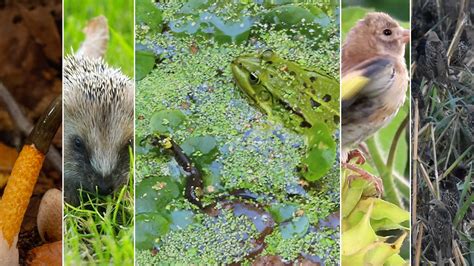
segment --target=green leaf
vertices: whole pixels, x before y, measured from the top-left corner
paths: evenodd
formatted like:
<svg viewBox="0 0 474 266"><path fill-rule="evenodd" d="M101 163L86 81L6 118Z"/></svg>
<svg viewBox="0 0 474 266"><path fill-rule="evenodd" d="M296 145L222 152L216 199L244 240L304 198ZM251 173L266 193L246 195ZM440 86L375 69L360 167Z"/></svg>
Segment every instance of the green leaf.
<svg viewBox="0 0 474 266"><path fill-rule="evenodd" d="M174 132L186 119L186 116L179 110L167 109L169 110L162 110L154 113L150 120L150 126L152 132L156 132L160 134L165 134Z"/></svg>
<svg viewBox="0 0 474 266"><path fill-rule="evenodd" d="M171 229L174 230L180 230L186 228L186 227L194 222L194 214L192 211L188 210L176 210L171 213Z"/></svg>
<svg viewBox="0 0 474 266"><path fill-rule="evenodd" d="M210 136L198 136L196 137L192 137L187 139L181 146L181 147L186 154L191 155L196 152L198 151L202 153L203 154L207 154L209 153L216 148L217 143L214 137Z"/></svg>
<svg viewBox="0 0 474 266"><path fill-rule="evenodd" d="M150 29L150 33L158 33L162 31L162 11L157 8L153 1L149 0L137 0L136 5L136 21L137 25L147 25Z"/></svg>
<svg viewBox="0 0 474 266"><path fill-rule="evenodd" d="M136 53L136 80L138 81L142 79L148 74L150 73L153 68L154 67L156 58L153 52L144 50L138 50L137 48Z"/></svg>
<svg viewBox="0 0 474 266"><path fill-rule="evenodd" d="M336 158L336 143L331 133L326 125L321 123L313 125L313 126L307 134L308 135L308 151L302 161L303 169L304 169L302 173L305 179L309 181L315 181L319 179L323 176L330 170L334 163Z"/></svg>
<svg viewBox="0 0 474 266"><path fill-rule="evenodd" d="M399 254L395 254L391 256L387 259L387 260L384 265L387 266L394 266L407 265L407 263Z"/></svg>
<svg viewBox="0 0 474 266"><path fill-rule="evenodd" d="M268 208L268 210L272 216L275 221L275 222L279 223L284 222L290 220L293 216L293 215L298 209L299 208L295 205L289 204L274 204Z"/></svg>
<svg viewBox="0 0 474 266"><path fill-rule="evenodd" d="M205 165L209 164L214 160L217 153L217 142L214 137L210 136L197 136L195 137L191 137L181 144L181 147L186 154L193 157L193 161L202 167Z"/></svg>
<svg viewBox="0 0 474 266"><path fill-rule="evenodd" d="M153 249L154 245L157 238L166 234L169 230L169 221L160 214L158 213L142 213L136 215L136 233L135 238L136 248L141 249Z"/></svg>
<svg viewBox="0 0 474 266"><path fill-rule="evenodd" d="M289 239L294 237L298 237L300 238L304 236L308 230L310 225L308 217L304 215L305 216L298 217L296 218L292 221L287 223L280 226L280 232L284 240L285 239Z"/></svg>
<svg viewBox="0 0 474 266"><path fill-rule="evenodd" d="M274 24L276 30L282 30L280 29L291 30L289 33L293 33L295 29L306 35L316 36L322 34L322 27L327 26L330 22L330 18L320 9L313 6L309 9L304 7L292 4L280 6L274 8L264 15L262 21L269 24Z"/></svg>
<svg viewBox="0 0 474 266"><path fill-rule="evenodd" d="M181 195L181 191L178 185L174 180L169 177L153 176L144 179L136 185L136 213L155 212L163 210L170 201L177 198Z"/></svg>
<svg viewBox="0 0 474 266"><path fill-rule="evenodd" d="M342 194L342 217L346 217L350 214L361 198L362 194L366 187L367 187L368 183L366 180L362 179L355 179L350 183L349 187L346 192Z"/></svg>
<svg viewBox="0 0 474 266"><path fill-rule="evenodd" d="M356 255L359 251L364 249L370 245L377 240L377 236L371 226L370 221L370 217L372 210L373 205L371 205L368 210L368 211L360 221L359 223L354 226L343 233L342 242L342 247L343 265L344 263L344 257L349 256Z"/></svg>

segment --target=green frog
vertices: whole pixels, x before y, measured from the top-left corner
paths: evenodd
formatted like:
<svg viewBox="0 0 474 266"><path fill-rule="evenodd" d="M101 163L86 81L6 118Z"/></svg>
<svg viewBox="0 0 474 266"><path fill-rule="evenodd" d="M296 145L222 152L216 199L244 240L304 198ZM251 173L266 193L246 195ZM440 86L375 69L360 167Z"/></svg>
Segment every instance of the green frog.
<svg viewBox="0 0 474 266"><path fill-rule="evenodd" d="M231 65L232 71L237 84L254 103L258 107L274 121L283 123L287 127L296 132L304 135L307 148L301 167L304 178L313 181L318 179L328 171L334 163L336 154L336 146L333 134L339 123L339 82L335 79L322 71L305 68L294 62L282 58L270 49L258 54L243 55L236 58Z"/></svg>

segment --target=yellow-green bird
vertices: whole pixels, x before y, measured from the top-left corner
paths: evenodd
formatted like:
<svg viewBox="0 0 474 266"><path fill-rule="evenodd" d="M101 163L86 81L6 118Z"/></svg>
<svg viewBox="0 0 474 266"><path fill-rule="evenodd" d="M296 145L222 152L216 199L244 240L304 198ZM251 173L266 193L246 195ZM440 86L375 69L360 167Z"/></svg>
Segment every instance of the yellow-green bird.
<svg viewBox="0 0 474 266"><path fill-rule="evenodd" d="M391 17L387 13L373 12L368 14L353 27L349 32L342 48L342 143L341 162L345 163L351 159L351 151L381 128L388 124L398 111L405 101L405 96L408 85L408 73L404 58L405 44L410 40L410 31L404 29Z"/></svg>

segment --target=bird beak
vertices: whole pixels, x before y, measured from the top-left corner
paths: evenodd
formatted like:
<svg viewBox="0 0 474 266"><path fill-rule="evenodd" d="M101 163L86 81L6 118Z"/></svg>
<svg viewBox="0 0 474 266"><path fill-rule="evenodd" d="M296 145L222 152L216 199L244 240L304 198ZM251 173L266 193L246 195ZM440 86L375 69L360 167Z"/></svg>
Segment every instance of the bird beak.
<svg viewBox="0 0 474 266"><path fill-rule="evenodd" d="M405 30L407 29L403 30L402 29L402 34L401 38L402 42L406 44L407 43L410 41L410 30Z"/></svg>

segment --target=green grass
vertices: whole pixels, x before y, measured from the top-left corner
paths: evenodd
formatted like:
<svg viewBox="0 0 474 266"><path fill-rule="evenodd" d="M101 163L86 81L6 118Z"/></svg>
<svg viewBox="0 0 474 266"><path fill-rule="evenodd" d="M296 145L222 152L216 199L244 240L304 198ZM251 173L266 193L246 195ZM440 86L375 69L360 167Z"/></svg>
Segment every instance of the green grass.
<svg viewBox="0 0 474 266"><path fill-rule="evenodd" d="M133 174L130 175L129 183L112 196L102 197L83 195L84 200L78 208L65 203L64 213L65 217L64 223L65 225L64 244L64 260L66 265L77 265L85 263L95 265L133 265L134 259L134 181ZM129 171L133 173L133 168Z"/></svg>
<svg viewBox="0 0 474 266"><path fill-rule="evenodd" d="M90 264L107 265L111 264L122 265L133 265L134 253L134 229L133 225L134 203L133 175L131 175L129 184L113 196L100 198L91 197L77 207L66 205L64 211L65 216L64 257L66 265ZM121 69L128 77L134 77L134 57L133 44L134 14L133 1L119 0L110 0L102 1L85 0L81 1L64 1L64 39L65 55L78 50L85 37L82 30L90 19L103 14L108 20L110 38L105 59L110 66Z"/></svg>
<svg viewBox="0 0 474 266"><path fill-rule="evenodd" d="M77 51L83 41L85 36L82 30L87 24L87 21L99 15L103 15L108 19L110 39L105 59L111 66L121 68L124 73L130 77L134 77L134 55L133 34L134 14L133 1L123 0L109 0L103 1L83 0L81 1L64 1L64 50L65 54L69 54L73 51Z"/></svg>

